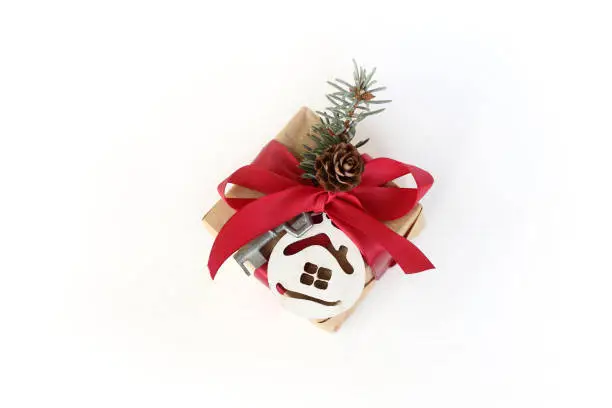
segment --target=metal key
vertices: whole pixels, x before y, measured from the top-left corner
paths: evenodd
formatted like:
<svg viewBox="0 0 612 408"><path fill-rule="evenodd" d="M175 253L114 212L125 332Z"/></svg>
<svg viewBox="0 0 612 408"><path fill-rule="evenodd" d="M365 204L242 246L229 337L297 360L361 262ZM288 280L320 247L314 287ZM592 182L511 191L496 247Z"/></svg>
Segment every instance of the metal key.
<svg viewBox="0 0 612 408"><path fill-rule="evenodd" d="M296 237L300 237L310 229L313 225L311 217L309 213L302 213L290 221L282 224L274 229L267 232L256 238L240 249L233 257L247 275L250 276L254 270L264 265L267 261L260 250L268 243L284 231Z"/></svg>

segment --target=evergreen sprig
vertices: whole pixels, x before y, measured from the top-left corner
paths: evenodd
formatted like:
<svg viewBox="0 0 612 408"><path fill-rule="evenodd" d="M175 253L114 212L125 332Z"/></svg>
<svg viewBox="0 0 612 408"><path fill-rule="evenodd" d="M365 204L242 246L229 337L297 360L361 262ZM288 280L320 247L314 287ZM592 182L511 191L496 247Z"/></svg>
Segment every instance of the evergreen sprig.
<svg viewBox="0 0 612 408"><path fill-rule="evenodd" d="M355 136L357 124L368 117L383 112L385 108L370 110L370 105L389 103L392 100L382 100L376 99L376 93L386 89L386 87L373 87L377 82L373 78L377 68L373 68L369 73L365 68L358 66L354 59L353 84L338 78L333 81L328 81L335 91L326 95L332 106L327 107L325 111L316 111L321 120L311 128L309 136L314 142L314 146L304 145L305 151L302 155L299 167L305 171L302 177L316 181L314 165L316 157L332 146L339 143L351 143ZM366 139L355 144L356 149L362 146L370 139Z"/></svg>

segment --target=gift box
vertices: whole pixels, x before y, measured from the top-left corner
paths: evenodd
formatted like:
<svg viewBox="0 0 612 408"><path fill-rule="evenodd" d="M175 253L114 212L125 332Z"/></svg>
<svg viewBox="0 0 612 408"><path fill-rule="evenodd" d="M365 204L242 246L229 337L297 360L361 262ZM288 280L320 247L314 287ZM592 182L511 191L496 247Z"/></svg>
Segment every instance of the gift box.
<svg viewBox="0 0 612 408"><path fill-rule="evenodd" d="M319 116L304 106L298 112L274 139L284 146L292 154L297 157L304 152L304 145L310 145L309 133L313 125L319 122ZM361 294L353 306L337 315L328 318L311 320L316 326L329 331L337 331L372 288L375 283L394 262L390 255L382 250L379 256L365 267L365 280ZM422 205L417 203L411 210L399 217L384 223L388 228L406 239L414 237L420 232L423 226ZM212 235L216 236L222 228L237 211L224 199L217 202L206 214L202 221ZM243 269L254 276L259 282L268 285L266 263L274 247L285 233L280 233L265 241L264 245L259 248L259 253L263 258L260 265L248 265L242 264ZM263 197L262 193L234 184L229 190L224 192L225 196L231 199L250 199ZM392 182L385 184L394 187ZM245 248L240 250L244 252Z"/></svg>

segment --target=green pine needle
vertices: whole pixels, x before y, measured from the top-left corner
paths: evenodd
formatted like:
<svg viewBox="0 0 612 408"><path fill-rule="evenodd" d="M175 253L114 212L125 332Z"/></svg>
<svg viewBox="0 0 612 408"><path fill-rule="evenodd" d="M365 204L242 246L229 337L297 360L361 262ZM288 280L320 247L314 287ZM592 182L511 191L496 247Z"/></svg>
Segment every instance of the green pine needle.
<svg viewBox="0 0 612 408"><path fill-rule="evenodd" d="M357 148L361 147L367 143L370 139L368 138L366 139L361 141L356 144L355 147Z"/></svg>
<svg viewBox="0 0 612 408"><path fill-rule="evenodd" d="M338 90L343 92L344 93L349 92L338 85L333 82L329 81L327 81L328 84L338 89Z"/></svg>

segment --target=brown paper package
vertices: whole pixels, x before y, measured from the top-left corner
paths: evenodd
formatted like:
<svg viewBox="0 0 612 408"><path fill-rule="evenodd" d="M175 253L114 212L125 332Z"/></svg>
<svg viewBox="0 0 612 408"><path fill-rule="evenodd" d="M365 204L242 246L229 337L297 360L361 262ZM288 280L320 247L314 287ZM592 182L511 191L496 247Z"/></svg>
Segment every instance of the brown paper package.
<svg viewBox="0 0 612 408"><path fill-rule="evenodd" d="M284 144L296 157L304 150L303 144L311 145L311 141L308 135L311 126L319 121L318 116L306 107L302 107L298 112L274 139ZM423 226L422 207L420 204L403 217L384 223L399 234L408 238L413 238L419 233ZM366 267L366 281L363 292L360 298L352 308L340 314L328 319L311 321L317 326L331 332L337 331L358 305L364 299L375 283L371 269ZM220 199L203 218L203 223L214 237L222 227L236 211ZM233 186L226 194L231 197L259 197L260 193L238 186ZM272 248L265 248L263 252L269 252Z"/></svg>

